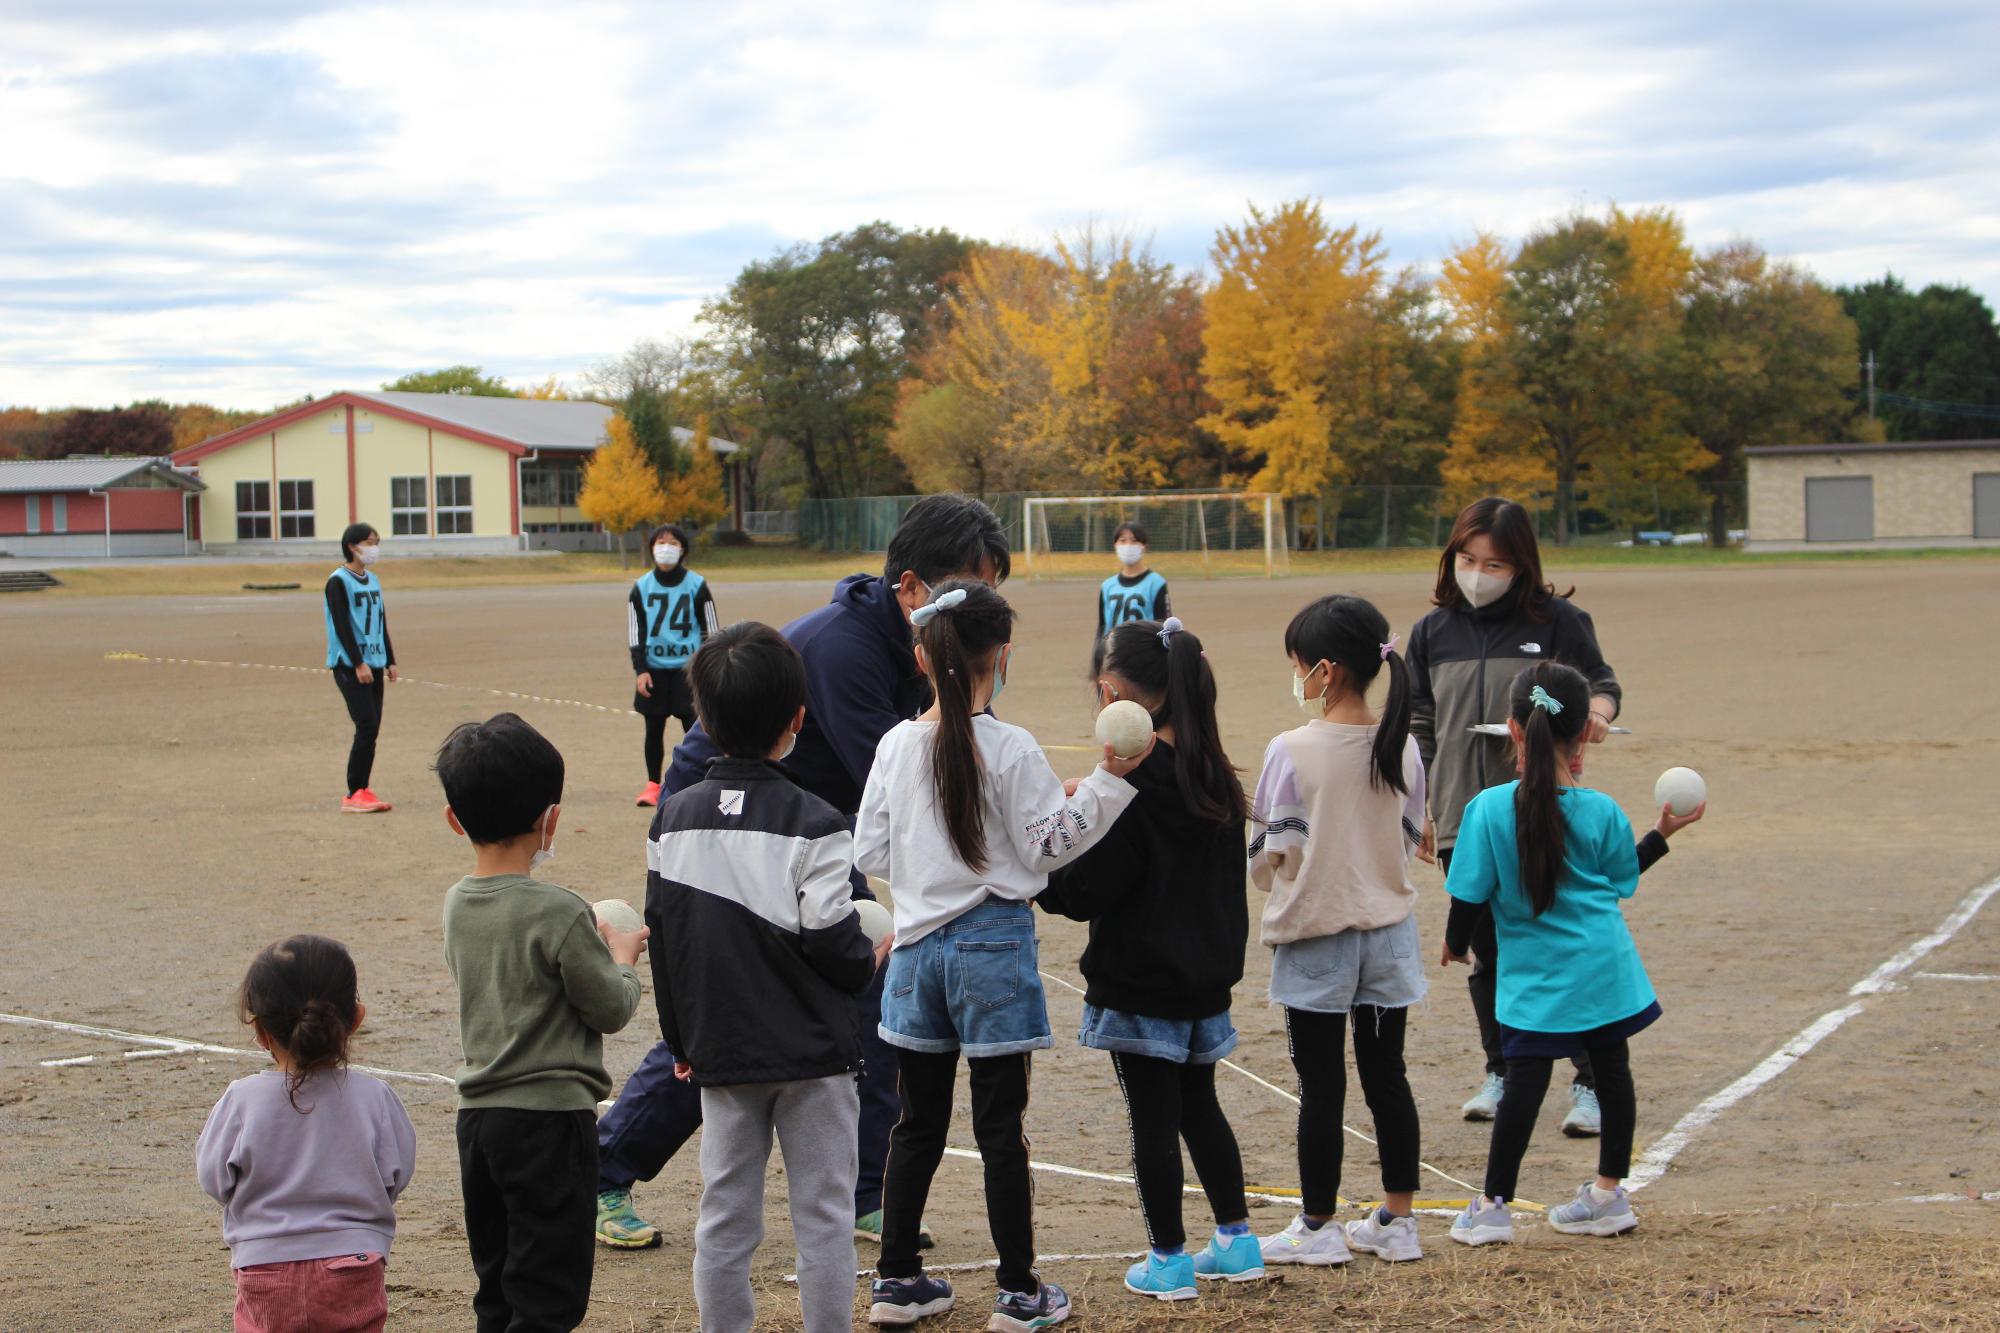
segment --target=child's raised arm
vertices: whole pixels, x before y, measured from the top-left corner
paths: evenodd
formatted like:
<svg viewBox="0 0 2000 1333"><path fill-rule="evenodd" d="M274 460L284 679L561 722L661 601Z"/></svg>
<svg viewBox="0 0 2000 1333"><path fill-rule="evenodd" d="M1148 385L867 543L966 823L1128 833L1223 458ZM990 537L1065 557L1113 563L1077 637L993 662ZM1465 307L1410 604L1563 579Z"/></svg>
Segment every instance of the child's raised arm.
<svg viewBox="0 0 2000 1333"><path fill-rule="evenodd" d="M1106 766L1095 768L1078 783L1074 795L1066 795L1064 785L1039 751L1024 753L997 777L997 794L1003 825L986 830L990 845L1004 840L1024 867L1045 874L1073 860L1095 845L1137 796L1136 788ZM1127 773L1137 766L1138 759L1114 762Z"/></svg>
<svg viewBox="0 0 2000 1333"><path fill-rule="evenodd" d="M614 962L589 906L583 903L557 950L557 962L567 1000L585 1026L604 1035L618 1032L630 1021L641 997L641 987L635 968Z"/></svg>

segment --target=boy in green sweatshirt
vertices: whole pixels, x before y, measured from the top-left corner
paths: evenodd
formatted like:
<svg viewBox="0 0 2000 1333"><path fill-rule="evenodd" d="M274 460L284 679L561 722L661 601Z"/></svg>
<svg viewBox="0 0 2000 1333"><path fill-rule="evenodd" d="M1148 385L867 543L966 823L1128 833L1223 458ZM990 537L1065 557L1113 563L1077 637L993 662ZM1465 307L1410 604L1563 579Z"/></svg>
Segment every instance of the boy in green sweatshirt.
<svg viewBox="0 0 2000 1333"><path fill-rule="evenodd" d="M551 854L564 778L564 761L553 745L515 714L505 713L452 731L434 764L447 798L447 823L474 844L475 870L447 891L443 911L444 953L459 992L463 1063L455 1074L459 1099L457 1130L466 1232L478 1283L473 1303L478 1331L574 1329L586 1315L594 1260L592 1233L598 1168L594 1108L612 1087L602 1059L602 1034L617 1032L630 1020L642 993L635 965L648 931L617 932L599 926L588 901L569 890L531 876Z"/></svg>

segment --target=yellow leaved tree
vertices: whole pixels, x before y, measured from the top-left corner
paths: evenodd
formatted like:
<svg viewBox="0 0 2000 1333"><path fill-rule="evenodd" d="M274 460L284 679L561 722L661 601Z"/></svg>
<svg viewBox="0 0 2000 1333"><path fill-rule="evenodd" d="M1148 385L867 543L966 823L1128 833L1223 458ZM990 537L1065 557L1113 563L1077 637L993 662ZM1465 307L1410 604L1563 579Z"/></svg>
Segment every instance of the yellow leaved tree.
<svg viewBox="0 0 2000 1333"><path fill-rule="evenodd" d="M708 416L699 415L687 448L687 466L671 479L666 488L663 511L674 519L698 528L706 527L724 517L728 511L722 469L712 445Z"/></svg>
<svg viewBox="0 0 2000 1333"><path fill-rule="evenodd" d="M618 535L621 566L626 563L627 539L633 528L660 518L668 509L668 498L661 485L659 475L636 442L632 429L622 413L613 413L606 426L607 443L599 447L584 467L577 505L585 518Z"/></svg>

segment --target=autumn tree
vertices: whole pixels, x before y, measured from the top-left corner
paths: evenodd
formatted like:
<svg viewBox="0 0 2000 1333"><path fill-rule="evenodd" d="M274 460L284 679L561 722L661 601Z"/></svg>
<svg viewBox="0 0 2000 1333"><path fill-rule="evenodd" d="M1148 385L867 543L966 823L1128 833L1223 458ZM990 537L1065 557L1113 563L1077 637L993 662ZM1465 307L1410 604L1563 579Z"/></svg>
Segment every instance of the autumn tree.
<svg viewBox="0 0 2000 1333"><path fill-rule="evenodd" d="M74 409L65 414L48 436L44 446L47 456L59 458L74 455L164 456L174 449L173 410L164 402L152 400L109 409Z"/></svg>
<svg viewBox="0 0 2000 1333"><path fill-rule="evenodd" d="M0 457L40 458L47 456L50 439L66 414L61 412L48 412L30 407L11 407L0 410Z"/></svg>
<svg viewBox="0 0 2000 1333"><path fill-rule="evenodd" d="M550 374L543 382L527 386L517 392L516 396L526 399L549 401L569 400L571 396L556 375Z"/></svg>
<svg viewBox="0 0 2000 1333"><path fill-rule="evenodd" d="M516 396L501 377L487 377L480 366L456 365L435 370L413 372L382 385L384 391L503 397Z"/></svg>
<svg viewBox="0 0 2000 1333"><path fill-rule="evenodd" d="M687 465L674 436L674 427L682 424L686 415L682 398L683 383L689 371L690 345L684 338L640 338L623 354L592 369L587 376L594 397L617 408L629 424L640 448L663 474L677 474Z"/></svg>
<svg viewBox="0 0 2000 1333"><path fill-rule="evenodd" d="M720 461L713 447L706 414L698 417L685 451L688 458L688 466L666 484L663 512L672 518L699 528L706 527L725 517L729 511Z"/></svg>
<svg viewBox="0 0 2000 1333"><path fill-rule="evenodd" d="M618 534L621 566L626 563L627 539L633 528L659 519L668 509L668 497L662 488L659 474L636 443L630 424L621 414L613 413L606 425L607 442L598 448L584 466L577 506L586 519Z"/></svg>

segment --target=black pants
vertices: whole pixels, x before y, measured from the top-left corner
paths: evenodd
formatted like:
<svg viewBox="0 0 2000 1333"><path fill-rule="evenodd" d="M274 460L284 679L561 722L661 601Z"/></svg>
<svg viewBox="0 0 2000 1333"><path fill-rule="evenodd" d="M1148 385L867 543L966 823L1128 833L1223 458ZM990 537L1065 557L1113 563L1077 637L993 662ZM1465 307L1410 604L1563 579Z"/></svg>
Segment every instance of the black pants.
<svg viewBox="0 0 2000 1333"><path fill-rule="evenodd" d="M565 1333L583 1322L588 1307L594 1260L595 1185L597 1178L595 1117L591 1111L552 1112L492 1108L459 1110L456 1117L466 1235L478 1283L473 1303L478 1333Z"/></svg>
<svg viewBox="0 0 2000 1333"><path fill-rule="evenodd" d="M369 785L382 715L386 671L382 668L372 668L373 680L367 684L361 684L353 668L335 667L332 674L355 727L346 770L346 794L350 795Z"/></svg>
<svg viewBox="0 0 2000 1333"><path fill-rule="evenodd" d="M983 1161L986 1208L991 1236L999 1259L997 1281L1002 1290L1030 1293L1040 1290L1034 1270L1033 1216L1028 1143L1022 1126L1030 1088L1030 1056L1025 1054L968 1059L974 1136ZM922 1273L917 1237L931 1183L941 1161L951 1118L958 1053L931 1053L900 1050L901 1116L891 1135L883 1188L884 1232L878 1271L883 1278L908 1278Z"/></svg>
<svg viewBox="0 0 2000 1333"><path fill-rule="evenodd" d="M1127 1107L1132 1133L1134 1172L1150 1245L1166 1251L1186 1244L1182 1212L1183 1183L1181 1144L1184 1140L1218 1226L1247 1219L1243 1169L1237 1141L1216 1097L1214 1063L1184 1063L1114 1051L1111 1058Z"/></svg>
<svg viewBox="0 0 2000 1333"><path fill-rule="evenodd" d="M1472 940L1474 965L1467 982L1474 1010L1487 1074L1505 1077L1507 1070L1496 1011L1499 946L1491 911L1490 907L1482 909ZM1595 1081L1589 1058L1585 1056L1574 1059L1574 1086L1593 1089ZM1448 875L1453 852L1448 849L1439 853L1440 866Z"/></svg>
<svg viewBox="0 0 2000 1333"><path fill-rule="evenodd" d="M1311 1217L1329 1217L1336 1211L1343 1164L1346 1030L1350 1016L1285 1008L1288 1048L1301 1085L1297 1140L1303 1211ZM1404 1061L1407 1010L1358 1005L1352 1013L1356 1070L1374 1122L1384 1192L1414 1192L1419 1184L1420 1124Z"/></svg>
<svg viewBox="0 0 2000 1333"><path fill-rule="evenodd" d="M645 726L644 752L647 770L647 782L658 783L661 779L666 754L665 739L665 727L668 719L667 715L642 714Z"/></svg>
<svg viewBox="0 0 2000 1333"><path fill-rule="evenodd" d="M1507 1201L1515 1196L1519 1171L1550 1081L1553 1060L1544 1056L1507 1061L1504 1091L1492 1132L1484 1188L1485 1195ZM1599 1144L1599 1175L1622 1180L1629 1173L1636 1118L1636 1104L1626 1039L1587 1049L1597 1079L1596 1088L1602 1112L1602 1132Z"/></svg>

